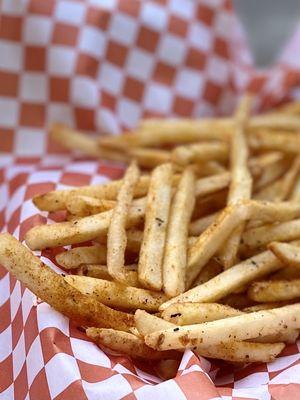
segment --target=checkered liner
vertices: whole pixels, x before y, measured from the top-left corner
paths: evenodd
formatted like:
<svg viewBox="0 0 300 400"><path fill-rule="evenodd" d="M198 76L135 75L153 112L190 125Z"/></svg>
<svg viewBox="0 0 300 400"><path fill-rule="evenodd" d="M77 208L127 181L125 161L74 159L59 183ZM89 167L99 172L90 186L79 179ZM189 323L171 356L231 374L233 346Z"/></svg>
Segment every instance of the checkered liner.
<svg viewBox="0 0 300 400"><path fill-rule="evenodd" d="M185 117L230 113L238 95L247 89L258 92L257 109L266 109L296 95L300 79L299 31L272 68L259 72L255 70L240 27L229 1L221 0L192 1L186 0L153 1L121 0L66 1L60 0L3 0L0 28L0 194L0 230L10 232L22 240L26 231L33 225L57 220L58 216L39 212L30 201L34 194L57 188L103 182L110 178L118 178L122 173L122 166L72 157L64 154L48 138L44 128L52 121L57 120L87 131L109 132L113 134L134 127L140 118L153 115ZM196 357L191 351L185 351L176 378L163 382L157 377L154 364L134 362L122 356L106 354L86 338L84 334L46 304L39 301L0 266L0 400L88 399L116 400L121 399L264 399L297 399L300 392L300 358L298 345L289 345L275 362L240 367ZM55 269L52 252L42 252L41 259Z"/></svg>

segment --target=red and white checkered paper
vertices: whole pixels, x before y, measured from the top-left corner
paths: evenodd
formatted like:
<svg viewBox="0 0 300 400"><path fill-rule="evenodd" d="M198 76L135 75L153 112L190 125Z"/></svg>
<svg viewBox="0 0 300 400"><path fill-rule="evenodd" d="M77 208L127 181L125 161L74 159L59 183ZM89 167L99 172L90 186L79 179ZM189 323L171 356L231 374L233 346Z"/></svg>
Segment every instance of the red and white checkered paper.
<svg viewBox="0 0 300 400"><path fill-rule="evenodd" d="M65 155L47 136L47 126L53 121L59 121L89 132L107 132L114 134L135 127L140 118L151 116L191 117L228 113L232 111L237 98L244 90L257 92L257 109L267 109L297 95L300 78L299 30L294 36L274 66L261 71L255 69L241 28L228 0L164 0L158 1L110 0L69 1L65 0L1 0L0 36L0 231L8 231L23 241L25 232L33 225L53 221L58 218L38 211L31 202L32 195L57 188L97 183L122 176L123 166ZM170 399L187 400L230 399L292 400L300 397L300 363L299 344L288 346L275 362L234 367L226 363L198 358L190 351L185 352L175 379L162 382L155 373L155 365L133 361L123 356L105 354L65 318L44 303L37 303L33 294L0 267L0 400L88 399L92 400L147 399ZM42 252L42 260L57 269L51 261L54 252Z"/></svg>

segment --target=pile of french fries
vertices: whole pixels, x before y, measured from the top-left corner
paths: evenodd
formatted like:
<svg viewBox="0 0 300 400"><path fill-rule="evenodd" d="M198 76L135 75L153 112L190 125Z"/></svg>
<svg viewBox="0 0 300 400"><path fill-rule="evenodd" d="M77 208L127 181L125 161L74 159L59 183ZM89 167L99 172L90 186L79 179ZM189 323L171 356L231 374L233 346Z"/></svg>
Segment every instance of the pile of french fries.
<svg viewBox="0 0 300 400"><path fill-rule="evenodd" d="M198 355L233 362L270 362L281 352L286 344L297 341L300 322L300 104L292 103L267 114L251 116L252 98L245 95L232 118L192 120L144 120L135 132L116 137L93 139L60 125L53 126L52 136L68 147L90 155L130 163L122 179L104 184L50 192L33 197L33 203L42 211L66 211L66 221L33 227L26 235L27 248L6 232L0 236L0 262L36 295L86 330L86 334L100 346L136 358L158 360L166 378L174 375L183 350L190 348ZM54 249L69 246L56 256L56 262L66 273L58 274L42 263L30 250Z"/></svg>

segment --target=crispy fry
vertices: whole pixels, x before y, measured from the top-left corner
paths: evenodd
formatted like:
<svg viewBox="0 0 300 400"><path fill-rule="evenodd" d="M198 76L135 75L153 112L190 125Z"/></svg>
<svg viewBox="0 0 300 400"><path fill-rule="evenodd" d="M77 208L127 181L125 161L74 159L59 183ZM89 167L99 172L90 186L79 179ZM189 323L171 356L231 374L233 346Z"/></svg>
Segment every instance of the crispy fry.
<svg viewBox="0 0 300 400"><path fill-rule="evenodd" d="M173 162L182 165L187 165L194 162L201 162L211 160L226 161L228 157L228 147L227 143L215 142L201 143L178 146L172 151L171 158Z"/></svg>
<svg viewBox="0 0 300 400"><path fill-rule="evenodd" d="M285 129L288 131L299 131L300 127L300 119L298 116L288 115L277 113L270 113L258 115L252 118L249 122L249 126L251 131L260 130L264 129L277 130L281 131Z"/></svg>
<svg viewBox="0 0 300 400"><path fill-rule="evenodd" d="M188 241L188 231L190 219L192 214L195 202L195 177L192 168L187 168L183 173L172 202L166 239L163 263L163 289L167 296L172 297L184 292L185 288L185 279L187 259Z"/></svg>
<svg viewBox="0 0 300 400"><path fill-rule="evenodd" d="M39 250L47 248L51 248L59 246L63 246L71 244L80 243L94 239L107 232L112 214L113 210L71 221L58 223L50 225L44 225L36 226L27 232L25 239L26 243L31 250ZM139 207L131 207L127 221L127 228L137 225L144 220L144 216L145 206L141 204Z"/></svg>
<svg viewBox="0 0 300 400"><path fill-rule="evenodd" d="M223 343L212 346L208 346L200 344L195 348L194 346L193 349L198 355L211 358L217 358L234 362L258 362L256 361L265 362L272 361L283 349L284 345L280 343L274 344L267 344L230 341L232 342ZM179 328L175 325L147 313L145 311L137 310L135 314L135 322L140 332L144 336L154 334L158 330L169 329L176 330Z"/></svg>
<svg viewBox="0 0 300 400"><path fill-rule="evenodd" d="M72 269L80 267L83 264L97 264L106 263L106 246L99 245L97 246L86 246L74 248L70 250L60 253L56 255L56 259L57 263L65 269Z"/></svg>
<svg viewBox="0 0 300 400"><path fill-rule="evenodd" d="M78 217L82 217L91 215L103 212L114 208L116 203L113 200L99 199L93 197L81 195L68 197L68 199L66 202L66 209L74 216Z"/></svg>
<svg viewBox="0 0 300 400"><path fill-rule="evenodd" d="M131 157L136 160L139 166L146 168L153 168L157 166L158 165L169 162L171 158L171 154L169 151L165 150L158 149L142 148L132 148L134 149L130 149L128 153L130 157Z"/></svg>
<svg viewBox="0 0 300 400"><path fill-rule="evenodd" d="M300 134L292 132L278 132L263 130L254 133L249 137L250 141L250 145L253 149L264 150L279 150L279 151L291 154L300 154L300 149L299 145L300 141Z"/></svg>
<svg viewBox="0 0 300 400"><path fill-rule="evenodd" d="M112 278L108 271L108 269L106 265L93 264L87 264L80 267L80 274L77 275L81 275L94 278L105 280L112 280ZM140 287L139 283L136 269L136 265L129 265L131 266L126 266L124 273L124 282L129 286Z"/></svg>
<svg viewBox="0 0 300 400"><path fill-rule="evenodd" d="M157 167L152 172L147 199L147 203L145 213L145 226L138 267L138 271L139 279L144 286L156 290L161 290L163 282L162 279L162 265L166 234L168 222L171 197L171 184L172 168L171 164L164 164Z"/></svg>
<svg viewBox="0 0 300 400"><path fill-rule="evenodd" d="M242 312L233 308L229 306L216 303L190 303L178 303L170 305L169 307L162 312L162 318L176 325L188 325L206 322L234 316L243 314Z"/></svg>
<svg viewBox="0 0 300 400"><path fill-rule="evenodd" d="M218 251L222 244L242 221L244 221L248 218L249 210L246 204L241 203L236 205L226 207L220 214L215 222L201 234L198 240L191 249L189 253L189 257L187 273L188 278L187 285L188 287L193 281L210 258Z"/></svg>
<svg viewBox="0 0 300 400"><path fill-rule="evenodd" d="M268 281L254 282L248 290L248 297L253 300L259 302L266 302L283 301L300 298L300 279L295 280L278 280Z"/></svg>
<svg viewBox="0 0 300 400"><path fill-rule="evenodd" d="M230 181L230 173L226 172L218 174L203 178L196 181L195 192L196 197L203 197L210 194L217 192L220 190L224 189L229 186L228 185Z"/></svg>
<svg viewBox="0 0 300 400"><path fill-rule="evenodd" d="M174 330L173 328L152 333L145 336L145 343L156 350L192 348L200 344L204 345L213 346L225 342L229 342L233 339L239 341L281 332L285 329L300 329L300 303L296 304L270 310L265 310L261 311L204 323L200 324L183 326Z"/></svg>
<svg viewBox="0 0 300 400"><path fill-rule="evenodd" d="M57 274L44 264L25 247L9 234L0 234L0 263L18 279L25 284L27 288L58 311L59 311L81 326L86 326L93 325L99 327L110 327L127 331L133 324L133 317L129 314L114 310L95 300L79 292L66 282L63 277Z"/></svg>
<svg viewBox="0 0 300 400"><path fill-rule="evenodd" d="M268 247L275 255L277 257L286 265L290 266L291 267L298 268L300 269L300 250L299 246L294 245L287 243L273 242L268 245ZM300 274L300 270L299 271Z"/></svg>
<svg viewBox="0 0 300 400"><path fill-rule="evenodd" d="M68 275L64 277L68 283L81 292L88 295L104 304L123 309L134 309L139 308L151 311L157 311L159 306L166 300L166 296L161 293L154 292L139 288L123 285L116 282L108 281L84 276Z"/></svg>
<svg viewBox="0 0 300 400"><path fill-rule="evenodd" d="M248 162L249 152L245 132L251 108L251 99L249 96L245 96L242 100L236 112L236 125L231 140L231 151L230 155L231 175L231 180L229 188L227 205L232 205L239 201L248 199L251 197L252 187L252 178L248 166ZM231 235L227 240L220 253L219 258L225 269L230 268L235 262L237 258L237 254L241 236L244 229L245 223L243 222L233 230Z"/></svg>
<svg viewBox="0 0 300 400"><path fill-rule="evenodd" d="M160 310L162 311L169 307L170 305L175 303L196 302L214 302L224 297L244 285L273 272L281 268L282 266L279 260L273 255L271 251L265 251L242 262L216 276L209 281L186 292L168 301L160 306Z"/></svg>
<svg viewBox="0 0 300 400"><path fill-rule="evenodd" d="M260 227L247 230L243 235L243 251L255 249L260 248L265 246L269 243L275 241L289 241L300 238L300 219L295 219L295 220L284 222L277 224L271 224L265 225Z"/></svg>
<svg viewBox="0 0 300 400"><path fill-rule="evenodd" d="M138 181L140 173L138 168L135 162L132 162L125 174L123 179L123 183L118 194L116 205L113 210L108 230L107 241L107 264L110 275L116 280L122 282L125 278L125 251L127 242L126 227L128 216L134 192L134 188Z"/></svg>
<svg viewBox="0 0 300 400"><path fill-rule="evenodd" d="M174 351L169 351L159 352L152 349L147 346L142 339L138 337L131 333L110 329L88 328L86 331L87 336L97 343L99 346L103 346L109 349L120 353L125 354L133 358L140 358L150 360L170 359L178 358L179 354Z"/></svg>

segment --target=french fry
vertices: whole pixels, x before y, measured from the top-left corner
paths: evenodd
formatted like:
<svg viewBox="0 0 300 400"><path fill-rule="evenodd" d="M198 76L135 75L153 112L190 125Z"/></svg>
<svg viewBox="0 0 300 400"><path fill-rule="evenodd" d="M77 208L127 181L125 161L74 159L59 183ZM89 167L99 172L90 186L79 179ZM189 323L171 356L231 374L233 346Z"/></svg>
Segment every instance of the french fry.
<svg viewBox="0 0 300 400"><path fill-rule="evenodd" d="M292 303L289 302L287 301L285 302L272 302L256 304L252 306L244 308L242 311L248 313L255 312L259 311L272 309L281 307Z"/></svg>
<svg viewBox="0 0 300 400"><path fill-rule="evenodd" d="M185 279L187 259L188 241L188 233L189 225L195 202L195 177L192 168L187 168L183 173L172 201L167 232L163 263L163 289L167 296L172 297L184 292L185 288Z"/></svg>
<svg viewBox="0 0 300 400"><path fill-rule="evenodd" d="M62 222L50 225L42 225L36 226L27 232L25 239L26 243L31 250L41 250L46 248L50 248L85 242L86 241L92 240L106 233L108 229L113 210L110 210L105 212L66 222ZM131 207L127 221L127 227L129 228L138 224L144 220L145 205L141 205L137 207Z"/></svg>
<svg viewBox="0 0 300 400"><path fill-rule="evenodd" d="M81 153L89 156L121 162L126 162L129 160L125 153L111 149L99 146L96 138L92 138L87 135L80 132L72 129L60 123L55 123L57 124L53 124L50 130L50 137L65 148L71 150L79 151Z"/></svg>
<svg viewBox="0 0 300 400"><path fill-rule="evenodd" d="M80 267L83 264L97 264L106 263L106 246L99 245L97 246L86 246L74 248L63 252L56 255L56 262L65 269L72 269Z"/></svg>
<svg viewBox="0 0 300 400"><path fill-rule="evenodd" d="M220 299L231 293L242 286L278 270L282 267L281 262L275 257L271 251L266 251L248 259L221 273L209 281L186 292L168 301L160 306L160 310L162 311L169 307L170 305L175 303L196 302L215 302Z"/></svg>
<svg viewBox="0 0 300 400"><path fill-rule="evenodd" d="M236 125L231 140L230 164L231 168L231 180L229 188L227 205L232 205L236 204L236 202L249 199L251 197L252 187L252 179L250 171L248 167L248 162L249 152L245 132L246 127L251 109L251 99L249 96L245 96L240 103L235 115ZM227 240L220 253L219 258L225 269L230 268L235 263L241 236L244 229L245 223L243 222L235 228L231 235Z"/></svg>
<svg viewBox="0 0 300 400"><path fill-rule="evenodd" d="M94 299L112 307L117 307L123 309L134 309L139 308L151 311L157 311L159 306L167 299L162 293L153 292L145 289L127 286L116 282L108 281L84 276L68 275L64 278L69 284L81 292L92 297Z"/></svg>
<svg viewBox="0 0 300 400"><path fill-rule="evenodd" d="M253 181L254 187L254 192L257 192L268 185L272 183L283 176L283 175L287 170L290 164L290 160L289 157L285 157L282 153L276 152L272 153L267 153L268 156L270 156L270 163L265 163L266 165L261 169L260 174L254 182ZM250 168L252 175L256 168ZM256 166L257 170L264 164L262 163L258 166ZM249 161L249 166L251 165ZM273 156L273 161L272 159Z"/></svg>
<svg viewBox="0 0 300 400"><path fill-rule="evenodd" d="M152 173L147 198L147 203L145 213L145 225L138 266L138 271L139 279L143 286L156 290L161 290L163 282L162 277L162 264L169 213L171 198L171 186L172 168L171 164L163 164L154 169Z"/></svg>
<svg viewBox="0 0 300 400"><path fill-rule="evenodd" d="M134 188L138 181L140 173L138 168L135 162L132 162L128 168L124 176L122 185L118 194L116 204L113 210L108 229L107 242L107 264L110 275L116 280L122 282L125 278L125 252L127 241L126 230L127 218L133 198Z"/></svg>
<svg viewBox="0 0 300 400"><path fill-rule="evenodd" d="M61 275L57 274L44 264L24 246L12 236L6 233L0 235L0 263L29 289L37 296L46 302L55 309L68 317L80 326L86 326L93 325L97 327L109 327L127 331L133 324L133 317L129 314L114 310L95 300L81 293L68 284Z"/></svg>
<svg viewBox="0 0 300 400"><path fill-rule="evenodd" d="M293 266L287 266L270 276L270 280L287 280L300 279L300 269L296 268Z"/></svg>
<svg viewBox="0 0 300 400"><path fill-rule="evenodd" d="M270 222L282 222L291 220L300 217L300 207L299 203L287 201L275 203L274 202L262 201L250 200L249 205L251 209L251 216L252 220L258 220L265 223Z"/></svg>
<svg viewBox="0 0 300 400"><path fill-rule="evenodd" d="M200 356L212 358L217 358L234 362L258 362L256 361L265 362L272 361L282 350L284 346L282 343L272 344L267 344L231 341L230 342L218 344L213 346L209 346L200 344L196 347L193 347L194 352ZM137 310L135 314L135 322L140 333L144 336L153 334L157 331L167 329L177 330L176 325L149 314L141 310Z"/></svg>
<svg viewBox="0 0 300 400"><path fill-rule="evenodd" d="M139 166L146 168L153 168L157 166L158 165L169 162L171 159L171 154L169 151L165 150L158 149L142 148L132 148L134 149L130 149L128 153L130 157L131 157L136 160Z"/></svg>
<svg viewBox="0 0 300 400"><path fill-rule="evenodd" d="M193 287L195 287L204 283L208 281L223 271L223 269L222 265L218 262L217 262L215 258L213 258L209 260L209 261L203 268L200 272L196 279L193 283ZM190 287L186 288L189 289L189 288Z"/></svg>
<svg viewBox="0 0 300 400"><path fill-rule="evenodd" d="M179 354L174 351L159 352L152 349L147 346L142 339L138 337L131 333L110 329L88 328L86 331L87 336L97 343L99 346L103 346L109 349L120 353L125 354L133 358L140 358L150 360L156 360L178 358Z"/></svg>
<svg viewBox="0 0 300 400"><path fill-rule="evenodd" d="M116 203L112 200L100 199L88 196L79 195L77 196L71 196L66 202L66 209L74 216L78 217L82 217L91 215L103 212L114 208Z"/></svg>
<svg viewBox="0 0 300 400"><path fill-rule="evenodd" d="M212 321L243 314L242 312L233 308L229 306L216 303L190 303L177 303L171 305L161 313L162 318L176 325L188 325Z"/></svg>
<svg viewBox="0 0 300 400"><path fill-rule="evenodd" d="M191 222L189 226L189 234L194 236L202 234L210 225L214 223L214 222L217 218L219 216L220 212L217 212L210 214L200 218Z"/></svg>
<svg viewBox="0 0 300 400"><path fill-rule="evenodd" d="M248 297L253 300L259 302L266 302L283 301L295 299L300 298L300 279L295 280L279 280L267 281L255 282L249 287L248 292Z"/></svg>
<svg viewBox="0 0 300 400"><path fill-rule="evenodd" d="M267 335L265 336L252 339L253 342L260 343L272 343L283 342L288 344L292 344L296 342L299 335L299 330L297 329L287 329L285 330L280 332L274 335Z"/></svg>
<svg viewBox="0 0 300 400"><path fill-rule="evenodd" d="M249 137L250 142L250 146L254 149L263 150L278 150L290 154L300 154L299 142L300 144L300 134L288 131L284 132L277 132L265 130L261 130L254 133Z"/></svg>
<svg viewBox="0 0 300 400"><path fill-rule="evenodd" d="M293 220L276 224L270 224L264 225L260 227L247 230L243 235L243 240L242 251L255 249L260 248L265 246L269 243L275 241L289 241L300 238L300 219Z"/></svg>
<svg viewBox="0 0 300 400"><path fill-rule="evenodd" d="M145 336L145 342L148 346L157 350L174 349L193 348L201 344L211 346L226 342L247 340L281 332L285 329L300 329L300 303L297 304L285 306L280 308L269 310L265 310L256 312L209 322L194 325L190 325L158 331Z"/></svg>
<svg viewBox="0 0 300 400"><path fill-rule="evenodd" d="M236 205L226 207L220 214L215 222L200 235L198 240L190 250L187 272L188 281L187 282L187 287L191 284L203 267L214 254L218 251L222 244L236 228L241 222L245 221L248 217L249 212L248 207L246 204L241 203Z"/></svg>
<svg viewBox="0 0 300 400"><path fill-rule="evenodd" d="M76 274L94 278L105 280L112 280L112 278L108 271L108 269L106 265L93 264L87 264L80 267L80 274L78 273ZM140 287L140 285L138 279L136 268L132 268L135 266L133 265L129 265L131 266L126 266L124 273L124 282L129 286Z"/></svg>
<svg viewBox="0 0 300 400"><path fill-rule="evenodd" d="M299 268L299 274L300 272L300 250L299 246L294 245L287 243L273 242L268 245L269 250L271 250L275 255L277 257L286 265L291 266L289 267Z"/></svg>
<svg viewBox="0 0 300 400"><path fill-rule="evenodd" d="M277 130L281 131L285 129L288 131L293 131L297 132L300 128L300 120L299 116L280 114L282 113L266 113L268 114L263 114L252 117L249 123L249 127L251 131L262 130L264 129Z"/></svg>
<svg viewBox="0 0 300 400"><path fill-rule="evenodd" d="M175 163L182 165L187 165L194 162L200 162L212 160L222 161L226 161L228 157L228 146L226 143L216 142L204 143L190 144L181 146L177 146L172 152L171 156L171 160Z"/></svg>
<svg viewBox="0 0 300 400"><path fill-rule="evenodd" d="M195 190L195 196L198 197L203 197L210 194L218 192L220 190L227 188L229 184L230 180L230 174L227 172L223 172L225 173L222 173L203 178L196 181Z"/></svg>

